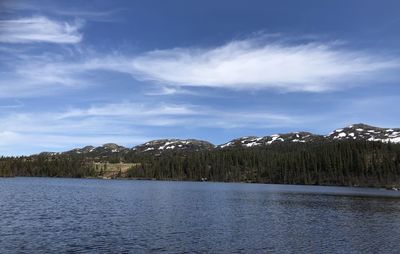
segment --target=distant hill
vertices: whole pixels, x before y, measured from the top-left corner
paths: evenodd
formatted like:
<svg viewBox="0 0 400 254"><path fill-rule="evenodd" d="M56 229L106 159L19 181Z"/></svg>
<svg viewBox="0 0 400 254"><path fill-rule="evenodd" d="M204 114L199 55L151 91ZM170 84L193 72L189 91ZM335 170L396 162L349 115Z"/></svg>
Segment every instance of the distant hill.
<svg viewBox="0 0 400 254"><path fill-rule="evenodd" d="M110 143L97 147L87 146L60 153L48 152L41 153L41 155L48 155L50 156L59 154L70 155L83 155L91 157L114 156L118 154L125 154L133 151L136 153L160 154L173 151L184 152L204 151L209 150L216 149L239 148L237 147L245 148L261 146L265 146L278 143L301 143L324 142L343 140L352 140L373 141L387 143L400 143L400 128L386 128L376 127L360 123L337 129L326 135L319 135L304 131L287 133L270 135L261 137L251 136L237 138L223 144L215 145L207 141L192 139L162 139L149 141L131 148L124 147L119 145Z"/></svg>

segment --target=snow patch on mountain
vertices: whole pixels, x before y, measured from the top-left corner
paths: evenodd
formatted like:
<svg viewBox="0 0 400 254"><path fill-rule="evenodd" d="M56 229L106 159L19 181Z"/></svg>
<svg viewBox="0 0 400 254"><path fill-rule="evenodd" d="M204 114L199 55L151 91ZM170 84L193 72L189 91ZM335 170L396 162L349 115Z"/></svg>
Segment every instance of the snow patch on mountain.
<svg viewBox="0 0 400 254"><path fill-rule="evenodd" d="M367 125L363 124L354 124L356 125L351 125L342 129L338 129L334 131L327 136L326 137L330 139L338 140L349 139L357 140L376 141L387 143L391 142L392 143L400 143L400 129L386 128L381 128Z"/></svg>
<svg viewBox="0 0 400 254"><path fill-rule="evenodd" d="M199 140L193 139L184 140L176 139L161 139L159 140L154 140L134 147L134 150L139 153L152 151L154 152L161 153L167 150L179 150L192 151L209 150L214 148L214 145L206 141Z"/></svg>
<svg viewBox="0 0 400 254"><path fill-rule="evenodd" d="M293 142L302 143L319 140L323 137L321 136L312 134L308 132L292 132L294 133L278 134L274 134L269 136L259 137L252 136L248 137L244 137L232 140L224 144L217 146L217 148L222 149L230 147L250 147L270 145L274 143L285 142Z"/></svg>

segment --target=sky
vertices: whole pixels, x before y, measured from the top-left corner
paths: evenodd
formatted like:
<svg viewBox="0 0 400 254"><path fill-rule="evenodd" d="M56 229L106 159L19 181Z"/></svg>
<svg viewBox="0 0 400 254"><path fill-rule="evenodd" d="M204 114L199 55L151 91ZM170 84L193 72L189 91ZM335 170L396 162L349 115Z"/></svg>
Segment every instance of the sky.
<svg viewBox="0 0 400 254"><path fill-rule="evenodd" d="M400 97L400 1L341 0L331 1L309 0L198 0L74 1L36 1L0 0L0 155L27 155L45 151L63 151L82 146L115 143L130 147L155 139L166 138L194 138L220 144L241 136L260 136L297 131L308 131L318 134L327 134L334 129L359 122L382 127L400 127L399 107Z"/></svg>

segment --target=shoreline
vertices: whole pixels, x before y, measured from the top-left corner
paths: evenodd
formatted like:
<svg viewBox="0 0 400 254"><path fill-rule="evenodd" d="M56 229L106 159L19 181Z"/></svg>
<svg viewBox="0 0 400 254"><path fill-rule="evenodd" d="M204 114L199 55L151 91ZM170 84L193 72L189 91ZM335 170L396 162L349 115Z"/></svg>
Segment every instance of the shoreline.
<svg viewBox="0 0 400 254"><path fill-rule="evenodd" d="M376 186L354 185L337 185L325 184L321 185L317 184L300 184L278 183L252 182L250 181L247 182L243 181L215 181L207 180L207 181L188 179L189 180L177 179L172 179L164 178L166 179L146 178L119 177L112 178L110 177L80 177L58 176L6 176L4 177L0 176L0 179L5 178L44 178L67 179L76 179L99 180L108 180L141 181L147 181L170 182L182 182L205 183L227 183L244 184L267 185L273 185L296 186L303 186L326 187L342 187L346 188L375 189L385 190L395 192L393 193L400 192L400 188L396 186Z"/></svg>

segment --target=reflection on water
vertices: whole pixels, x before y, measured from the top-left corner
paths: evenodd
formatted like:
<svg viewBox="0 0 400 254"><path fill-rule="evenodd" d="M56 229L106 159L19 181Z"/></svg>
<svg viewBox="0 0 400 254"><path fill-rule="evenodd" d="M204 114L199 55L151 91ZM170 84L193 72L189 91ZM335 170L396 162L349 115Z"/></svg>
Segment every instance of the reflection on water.
<svg viewBox="0 0 400 254"><path fill-rule="evenodd" d="M287 253L396 253L400 248L400 193L386 190L355 188L275 185L218 183L174 182L38 178L10 178L0 180L0 253L65 252L103 253L116 252L134 253L151 252L180 253L184 252L239 253L270 252Z"/></svg>

